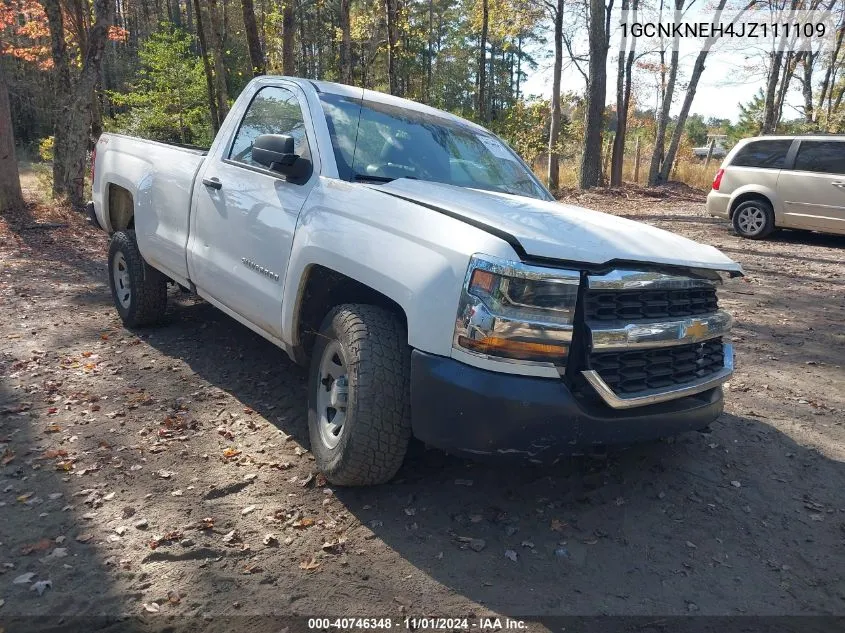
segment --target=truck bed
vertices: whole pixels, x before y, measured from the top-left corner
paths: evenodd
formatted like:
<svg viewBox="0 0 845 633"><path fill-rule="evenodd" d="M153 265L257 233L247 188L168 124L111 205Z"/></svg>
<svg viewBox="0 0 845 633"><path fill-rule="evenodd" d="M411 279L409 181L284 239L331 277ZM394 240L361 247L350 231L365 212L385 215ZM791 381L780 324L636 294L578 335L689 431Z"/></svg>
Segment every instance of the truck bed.
<svg viewBox="0 0 845 633"><path fill-rule="evenodd" d="M118 134L105 133L101 137L97 146L94 193L98 222L108 229L113 225L110 209L115 187L125 189L134 201L135 232L140 250L149 263L181 283L187 283L188 277L186 250L194 179L207 154L207 150L199 147L165 143ZM97 182L104 176L111 185L106 191Z"/></svg>

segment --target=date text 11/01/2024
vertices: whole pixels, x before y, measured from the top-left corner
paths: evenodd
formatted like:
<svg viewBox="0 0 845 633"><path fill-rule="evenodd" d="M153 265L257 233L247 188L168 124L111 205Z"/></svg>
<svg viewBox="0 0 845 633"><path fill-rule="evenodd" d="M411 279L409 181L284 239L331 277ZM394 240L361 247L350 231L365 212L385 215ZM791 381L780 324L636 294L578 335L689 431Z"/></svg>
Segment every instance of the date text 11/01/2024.
<svg viewBox="0 0 845 633"><path fill-rule="evenodd" d="M455 618L441 617L370 618L352 617L348 618L309 618L307 624L308 630L375 630L402 629L414 631L419 630L476 630L483 631L520 630L524 631L528 628L524 620L518 619L494 617L459 617Z"/></svg>

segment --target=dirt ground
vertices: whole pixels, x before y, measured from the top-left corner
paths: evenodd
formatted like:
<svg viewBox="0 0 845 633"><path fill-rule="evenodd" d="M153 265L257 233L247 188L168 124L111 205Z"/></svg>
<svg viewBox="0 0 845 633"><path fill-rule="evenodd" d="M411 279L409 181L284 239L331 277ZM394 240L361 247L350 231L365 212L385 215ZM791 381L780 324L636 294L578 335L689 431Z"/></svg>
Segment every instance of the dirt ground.
<svg viewBox="0 0 845 633"><path fill-rule="evenodd" d="M741 241L723 223L705 216L701 193L677 191L654 197L633 191L564 196L570 202L637 219L712 244L743 264L748 276L725 286L721 303L736 316L737 371L727 390L727 411L709 431L540 468L518 463L473 463L422 449L411 456L394 483L367 489L330 489L316 473L307 447L305 375L282 352L203 302L175 293L165 327L131 332L122 328L108 294L105 265L106 237L69 213L36 204L25 214L0 219L0 629L27 630L18 615L105 616L102 630L126 631L177 625L186 614L211 624L231 615L521 615L845 614L845 334L841 328L845 298L845 238L783 231L764 242ZM245 617L237 630L250 630Z"/></svg>

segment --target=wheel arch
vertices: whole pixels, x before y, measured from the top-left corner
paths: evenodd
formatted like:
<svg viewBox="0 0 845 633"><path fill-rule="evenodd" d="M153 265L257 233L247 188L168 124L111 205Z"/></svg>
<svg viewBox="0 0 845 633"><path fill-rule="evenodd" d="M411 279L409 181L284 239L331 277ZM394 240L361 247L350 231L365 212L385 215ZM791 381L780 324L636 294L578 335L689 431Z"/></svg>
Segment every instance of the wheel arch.
<svg viewBox="0 0 845 633"><path fill-rule="evenodd" d="M324 318L334 307L344 304L356 303L376 305L397 316L408 331L408 319L406 311L397 301L386 294L360 281L321 264L311 264L304 272L298 290L296 304L293 314L292 333L292 355L295 361L301 364L307 363L314 345L314 340Z"/></svg>
<svg viewBox="0 0 845 633"><path fill-rule="evenodd" d="M755 200L760 200L768 203L775 211L775 201L772 193L758 190L745 190L735 194L729 206L728 213L728 219L733 221L733 216L736 209L739 205L745 202ZM777 220L776 213L775 214L775 222Z"/></svg>
<svg viewBox="0 0 845 633"><path fill-rule="evenodd" d="M109 230L111 232L135 229L134 199L132 193L126 188L110 181L107 185L107 199L106 217L108 218Z"/></svg>

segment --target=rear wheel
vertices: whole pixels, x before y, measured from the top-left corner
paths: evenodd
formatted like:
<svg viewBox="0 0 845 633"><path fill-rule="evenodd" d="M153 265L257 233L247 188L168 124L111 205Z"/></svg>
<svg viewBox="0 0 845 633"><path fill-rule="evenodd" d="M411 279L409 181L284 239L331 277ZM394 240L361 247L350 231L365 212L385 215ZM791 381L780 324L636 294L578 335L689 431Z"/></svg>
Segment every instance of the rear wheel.
<svg viewBox="0 0 845 633"><path fill-rule="evenodd" d="M769 202L761 199L744 201L735 208L732 218L732 223L736 233L742 237L753 239L764 239L775 229L773 208Z"/></svg>
<svg viewBox="0 0 845 633"><path fill-rule="evenodd" d="M311 447L317 465L329 481L337 485L356 486L384 483L394 476L404 460L411 436L410 413L410 355L405 328L399 319L386 310L371 305L347 304L335 308L324 320L312 354L309 387L309 411L308 418Z"/></svg>
<svg viewBox="0 0 845 633"><path fill-rule="evenodd" d="M128 327L136 327L156 324L164 317L167 303L167 279L159 272L148 265L143 259L138 248L133 230L115 232L111 238L108 256L110 286L115 306L124 324Z"/></svg>

